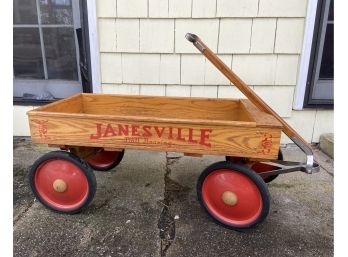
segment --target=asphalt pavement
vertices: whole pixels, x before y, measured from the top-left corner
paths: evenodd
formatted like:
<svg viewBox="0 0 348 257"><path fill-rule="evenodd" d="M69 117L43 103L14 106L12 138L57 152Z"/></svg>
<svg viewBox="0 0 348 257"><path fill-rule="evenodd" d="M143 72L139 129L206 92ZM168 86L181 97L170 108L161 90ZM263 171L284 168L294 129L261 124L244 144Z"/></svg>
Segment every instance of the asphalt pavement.
<svg viewBox="0 0 348 257"><path fill-rule="evenodd" d="M268 185L271 196L271 208L268 217L260 226L246 232L236 232L217 225L208 217L196 199L196 182L199 175L208 165L223 160L223 157L207 156L200 158L188 157L176 153L137 151L131 150L127 151L121 164L109 172L95 172L97 180L97 191L94 199L87 209L81 213L73 215L57 214L47 209L34 199L28 184L27 173L34 161L45 153L56 149L32 144L29 139L15 137L14 142L14 185L13 220L14 256L172 256L264 256L333 256L333 185L334 173L333 160L319 150L315 150L315 159L322 166L321 172L310 175L299 172L282 175ZM296 147L290 146L282 149L285 160L302 160L304 156Z"/></svg>

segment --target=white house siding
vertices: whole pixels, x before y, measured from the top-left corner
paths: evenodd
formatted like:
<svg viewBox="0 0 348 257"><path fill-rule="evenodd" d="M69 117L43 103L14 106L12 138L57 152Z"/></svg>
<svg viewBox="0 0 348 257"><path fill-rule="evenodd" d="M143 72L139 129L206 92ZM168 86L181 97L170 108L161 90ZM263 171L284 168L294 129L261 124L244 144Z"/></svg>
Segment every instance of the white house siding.
<svg viewBox="0 0 348 257"><path fill-rule="evenodd" d="M292 109L295 89L297 81L306 15L307 1L303 0L97 0L97 9L101 72L101 87L103 93L179 96L200 96L216 98L240 98L244 96L222 75L185 39L185 33L190 32L199 35L204 42L258 94L302 135L308 142L318 142L321 133L333 132L333 111L310 109L296 111ZM291 142L284 136L282 143Z"/></svg>
<svg viewBox="0 0 348 257"><path fill-rule="evenodd" d="M26 112L31 110L35 107L31 106L14 106L13 109L13 135L16 136L30 136L28 119L26 113Z"/></svg>

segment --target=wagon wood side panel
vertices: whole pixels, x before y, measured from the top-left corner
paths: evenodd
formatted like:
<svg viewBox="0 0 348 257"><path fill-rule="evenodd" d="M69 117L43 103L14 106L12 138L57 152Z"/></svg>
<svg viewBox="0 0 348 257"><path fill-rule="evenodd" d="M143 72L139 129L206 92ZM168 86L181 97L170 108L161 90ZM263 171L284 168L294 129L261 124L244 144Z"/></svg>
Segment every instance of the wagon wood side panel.
<svg viewBox="0 0 348 257"><path fill-rule="evenodd" d="M56 101L52 103L41 106L35 109L35 111L45 111L67 113L83 113L84 110L83 105L83 101L82 94L80 93L67 98Z"/></svg>
<svg viewBox="0 0 348 257"><path fill-rule="evenodd" d="M205 98L166 97L154 96L136 96L114 95L99 95L83 94L84 112L88 114L92 114L105 115L105 114L135 116L149 117L155 116L159 118L184 119L221 120L226 121L246 121L251 122L252 120L239 116L240 103L240 99L233 99L225 100Z"/></svg>
<svg viewBox="0 0 348 257"><path fill-rule="evenodd" d="M36 143L77 146L117 148L126 148L159 151L170 151L197 154L204 154L238 156L250 157L268 159L276 159L278 154L281 128L226 126L199 124L158 122L108 119L102 118L98 119L89 117L77 117L60 115L50 116L48 112L44 115L39 113L31 112L29 115L29 119L32 141Z"/></svg>
<svg viewBox="0 0 348 257"><path fill-rule="evenodd" d="M240 112L245 115L249 116L249 119L255 121L258 127L276 127L281 128L283 127L281 123L273 116L264 112L261 111L253 104L247 99L242 99L240 100L241 106L240 104L241 109Z"/></svg>

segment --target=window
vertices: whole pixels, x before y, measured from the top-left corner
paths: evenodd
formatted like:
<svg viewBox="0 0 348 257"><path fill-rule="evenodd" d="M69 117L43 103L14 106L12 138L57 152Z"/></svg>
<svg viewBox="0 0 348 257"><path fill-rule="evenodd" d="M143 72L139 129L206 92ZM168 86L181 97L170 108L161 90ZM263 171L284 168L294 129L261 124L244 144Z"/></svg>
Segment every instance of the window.
<svg viewBox="0 0 348 257"><path fill-rule="evenodd" d="M63 98L82 91L81 75L79 65L79 50L76 29L81 28L79 0L14 0L13 17L13 60L14 82L14 95L15 101L51 101L57 99Z"/></svg>
<svg viewBox="0 0 348 257"><path fill-rule="evenodd" d="M304 107L321 107L332 108L334 100L334 25L334 0L319 0L318 2L316 22L314 30L314 33L311 57L309 68L305 98L305 103Z"/></svg>

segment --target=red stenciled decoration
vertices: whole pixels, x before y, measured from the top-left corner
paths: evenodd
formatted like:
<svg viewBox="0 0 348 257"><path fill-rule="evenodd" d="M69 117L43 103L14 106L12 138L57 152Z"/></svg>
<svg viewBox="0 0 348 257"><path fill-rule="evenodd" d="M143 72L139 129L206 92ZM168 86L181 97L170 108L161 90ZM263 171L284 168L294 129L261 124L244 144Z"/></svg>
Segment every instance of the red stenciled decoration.
<svg viewBox="0 0 348 257"><path fill-rule="evenodd" d="M195 128L173 127L150 125L122 124L109 124L111 123L104 124L100 123L96 123L95 133L90 135L89 140L96 140L109 137L123 137L125 142L125 143L148 144L174 144L175 141L180 143L185 142L192 144L197 144L206 147L211 148L210 137L213 131L212 129L204 128Z"/></svg>
<svg viewBox="0 0 348 257"><path fill-rule="evenodd" d="M261 148L260 152L264 154L269 154L271 150L273 143L272 138L272 134L266 133L265 132L262 136L261 144Z"/></svg>
<svg viewBox="0 0 348 257"><path fill-rule="evenodd" d="M38 131L41 138L47 138L48 126L48 120L35 120L35 121L38 125Z"/></svg>

